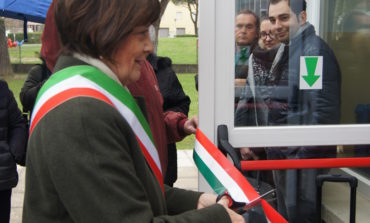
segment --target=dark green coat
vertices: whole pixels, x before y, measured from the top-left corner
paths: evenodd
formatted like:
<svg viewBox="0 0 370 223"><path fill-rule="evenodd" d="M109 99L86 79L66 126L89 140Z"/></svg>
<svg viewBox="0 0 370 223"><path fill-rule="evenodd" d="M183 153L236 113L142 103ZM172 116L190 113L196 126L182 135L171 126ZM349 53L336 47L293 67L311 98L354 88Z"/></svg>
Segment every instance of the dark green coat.
<svg viewBox="0 0 370 223"><path fill-rule="evenodd" d="M90 98L80 97L68 101L60 105L51 111L40 121L30 137L27 160L26 183L23 216L23 222L45 223L56 222L89 222L127 222L131 223L148 222L231 222L226 211L221 205L216 205L197 211L191 210L196 208L197 203L200 193L192 192L165 186L165 197L162 193L160 187L145 160L139 147L134 134L130 127L117 110L103 102ZM68 65L82 63L72 58L63 58L59 60L56 69L60 69Z"/></svg>

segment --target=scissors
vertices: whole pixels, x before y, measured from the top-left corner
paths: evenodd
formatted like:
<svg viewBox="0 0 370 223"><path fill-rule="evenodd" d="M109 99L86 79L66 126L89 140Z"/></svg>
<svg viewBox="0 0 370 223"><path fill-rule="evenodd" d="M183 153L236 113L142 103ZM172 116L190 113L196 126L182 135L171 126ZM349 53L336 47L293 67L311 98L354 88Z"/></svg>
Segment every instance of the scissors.
<svg viewBox="0 0 370 223"><path fill-rule="evenodd" d="M270 195L276 191L277 190L273 189L265 193L254 199L248 203L242 202L237 202L232 199L228 191L227 190L225 191L217 197L216 202L218 202L222 197L226 197L229 201L228 207L235 210L238 214L242 214L247 211L261 203L262 200Z"/></svg>

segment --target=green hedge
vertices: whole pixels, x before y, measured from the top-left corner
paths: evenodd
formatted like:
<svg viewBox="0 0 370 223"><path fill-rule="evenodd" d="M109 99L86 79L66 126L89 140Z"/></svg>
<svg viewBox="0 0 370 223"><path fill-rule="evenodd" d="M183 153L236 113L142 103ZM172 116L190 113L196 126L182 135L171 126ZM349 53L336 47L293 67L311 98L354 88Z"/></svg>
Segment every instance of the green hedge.
<svg viewBox="0 0 370 223"><path fill-rule="evenodd" d="M185 35L176 35L176 37L197 37L197 35L187 34L183 34Z"/></svg>
<svg viewBox="0 0 370 223"><path fill-rule="evenodd" d="M30 33L29 31L28 36L28 43L41 43L41 38L42 32L34 32ZM15 35L15 39L18 41L20 41L24 39L24 34L22 33L16 33ZM14 35L13 33L9 33L8 36L13 42L14 40Z"/></svg>

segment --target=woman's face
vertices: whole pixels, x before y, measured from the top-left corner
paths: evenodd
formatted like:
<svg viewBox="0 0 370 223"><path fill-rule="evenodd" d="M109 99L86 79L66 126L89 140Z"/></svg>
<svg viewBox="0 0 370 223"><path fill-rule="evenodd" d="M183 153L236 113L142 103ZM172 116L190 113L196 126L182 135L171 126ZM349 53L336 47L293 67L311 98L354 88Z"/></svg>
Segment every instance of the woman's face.
<svg viewBox="0 0 370 223"><path fill-rule="evenodd" d="M115 63L116 64L106 63L116 75L120 81L124 86L132 82L136 81L140 78L141 64L145 61L147 56L152 52L153 46L149 36L148 26L137 26L129 35L118 47L118 49L114 57Z"/></svg>
<svg viewBox="0 0 370 223"><path fill-rule="evenodd" d="M265 49L269 50L272 48L277 45L278 41L274 34L272 34L272 30L271 32L272 26L269 20L263 20L260 25L260 37L262 41L265 48Z"/></svg>

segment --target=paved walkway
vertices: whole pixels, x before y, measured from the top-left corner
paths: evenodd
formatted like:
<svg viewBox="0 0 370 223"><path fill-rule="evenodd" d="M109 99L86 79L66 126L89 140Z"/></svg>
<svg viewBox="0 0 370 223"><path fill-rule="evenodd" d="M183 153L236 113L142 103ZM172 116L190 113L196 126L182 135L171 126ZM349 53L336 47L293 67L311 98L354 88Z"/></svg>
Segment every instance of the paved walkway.
<svg viewBox="0 0 370 223"><path fill-rule="evenodd" d="M25 170L26 168L19 166L18 167L19 181L17 187L13 189L12 193L11 210L11 215L10 222L13 223L21 223L22 216L23 202L25 183Z"/></svg>
<svg viewBox="0 0 370 223"><path fill-rule="evenodd" d="M192 157L193 153L193 150L178 150L178 178L174 185L175 187L197 191L198 189L198 172Z"/></svg>
<svg viewBox="0 0 370 223"><path fill-rule="evenodd" d="M192 150L178 150L178 179L175 184L176 187L193 190L197 190L198 186L198 173L192 158ZM17 187L13 189L12 196L12 201L11 218L10 223L21 223L24 192L25 176L25 168L18 166L19 180Z"/></svg>

